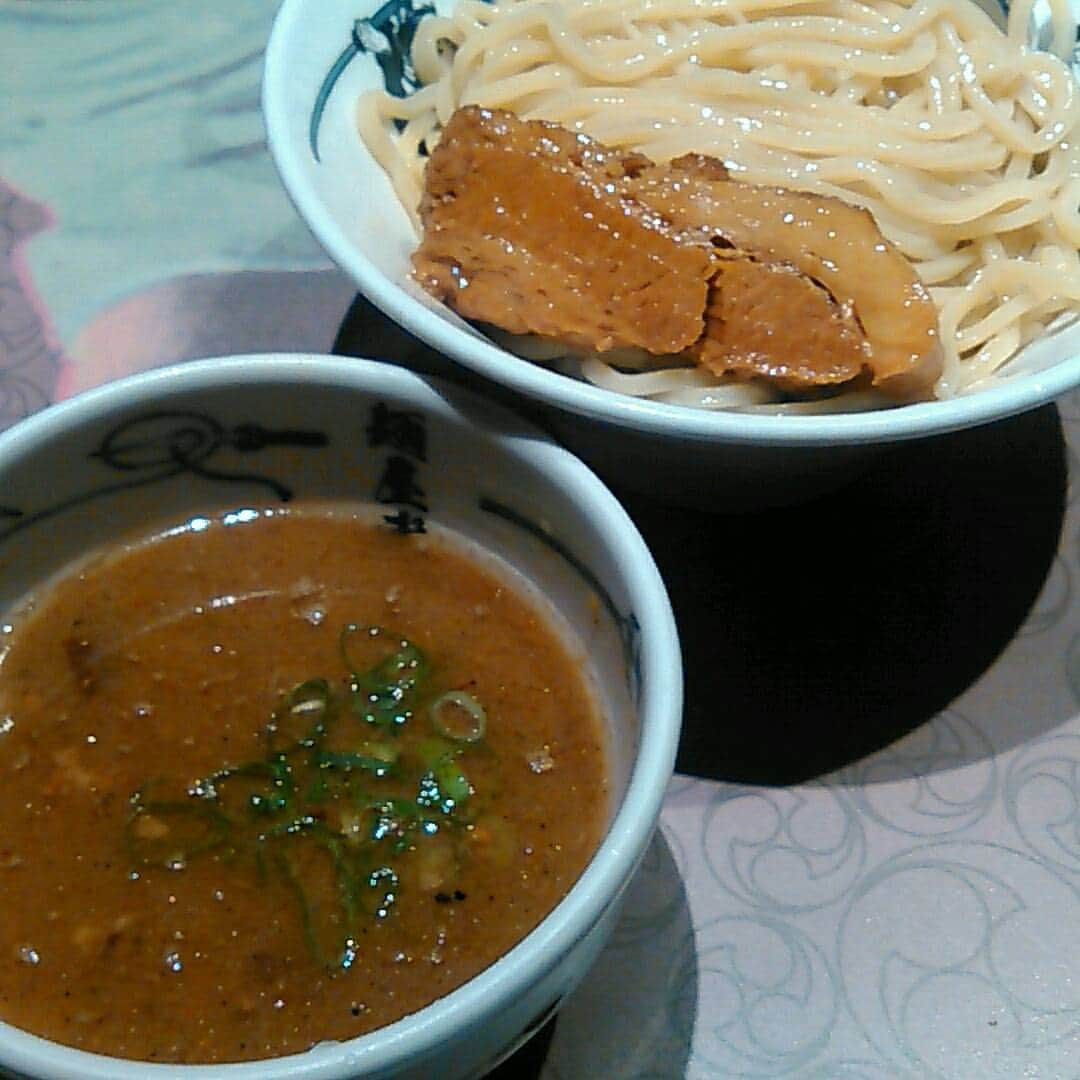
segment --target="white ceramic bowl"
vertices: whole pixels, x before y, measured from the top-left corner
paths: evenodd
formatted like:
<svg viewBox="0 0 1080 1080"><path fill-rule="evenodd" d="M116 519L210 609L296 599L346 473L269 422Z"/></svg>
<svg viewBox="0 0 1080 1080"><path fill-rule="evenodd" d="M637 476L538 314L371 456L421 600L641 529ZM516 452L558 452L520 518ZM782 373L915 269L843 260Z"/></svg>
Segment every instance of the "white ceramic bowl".
<svg viewBox="0 0 1080 1080"><path fill-rule="evenodd" d="M59 1080L100 1078L258 1080L337 1080L395 1076L451 1079L480 1075L537 1028L587 971L613 925L619 898L647 846L673 766L681 715L681 665L675 626L664 587L642 539L613 496L576 458L507 412L384 363L313 356L257 356L201 361L126 378L53 407L0 435L0 610L85 551L142 525L180 519L235 500L237 505L271 505L286 495L375 501L391 448L373 439L368 424L377 405L408 412L426 430L427 460L414 462L431 519L463 533L508 561L544 590L587 646L610 721L613 816L599 850L567 897L531 934L484 973L430 1006L371 1035L271 1061L208 1067L125 1062L65 1048L0 1023L0 1074Z"/></svg>
<svg viewBox="0 0 1080 1080"><path fill-rule="evenodd" d="M711 502L713 496L779 502L813 493L817 482L827 486L867 457L870 448L986 423L1048 402L1080 383L1080 325L1028 351L1009 380L966 396L862 414L801 416L704 411L642 400L604 390L529 362L504 351L424 293L409 277L409 257L417 239L387 180L358 137L354 120L356 98L363 90L383 84L370 55L348 56L355 21L382 7L382 0L283 0L266 52L263 106L270 147L285 186L299 212L332 258L353 278L362 293L397 323L459 364L550 409L547 424L570 447L609 479L662 496ZM324 102L319 92L329 81L333 88Z"/></svg>

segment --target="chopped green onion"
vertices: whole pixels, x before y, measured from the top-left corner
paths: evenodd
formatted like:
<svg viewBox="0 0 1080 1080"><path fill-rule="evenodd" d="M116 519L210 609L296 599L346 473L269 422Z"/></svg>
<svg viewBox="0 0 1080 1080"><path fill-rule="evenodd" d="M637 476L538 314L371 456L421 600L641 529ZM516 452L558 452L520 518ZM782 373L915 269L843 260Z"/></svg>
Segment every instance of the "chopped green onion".
<svg viewBox="0 0 1080 1080"><path fill-rule="evenodd" d="M395 684L408 682L412 686L424 678L427 670L426 658L420 649L402 636L392 634L380 627L350 623L344 627L339 639L339 650L346 668L355 679L369 680L374 683ZM382 656L371 657L374 662L364 663L358 654L364 642L379 644ZM385 651L388 644L391 651Z"/></svg>
<svg viewBox="0 0 1080 1080"><path fill-rule="evenodd" d="M349 858L341 836L308 815L283 825L276 826L260 836L258 857L265 866L267 844L274 844L269 853L270 861L294 894L309 950L317 961L332 970L346 966L358 912L359 875ZM305 885L319 869L312 857L302 858L310 845L314 856L326 859L341 905L338 911L310 904Z"/></svg>
<svg viewBox="0 0 1080 1080"><path fill-rule="evenodd" d="M313 747L325 736L332 719L334 700L332 688L326 679L316 678L299 683L289 691L281 707L275 711L267 728L271 748L279 751L292 749L296 747Z"/></svg>
<svg viewBox="0 0 1080 1080"><path fill-rule="evenodd" d="M199 800L173 801L164 800L144 802L138 792L131 799L132 811L125 824L125 843L133 863L146 866L161 866L176 870L197 855L230 847L232 825L228 818L214 806Z"/></svg>
<svg viewBox="0 0 1080 1080"><path fill-rule="evenodd" d="M422 651L406 639L389 634L381 628L350 623L343 629L339 642L342 659L351 675L351 709L367 723L394 728L405 724L412 714L413 696L427 672L427 663ZM364 643L377 642L382 647L387 640L392 641L397 649L366 666L358 655Z"/></svg>
<svg viewBox="0 0 1080 1080"><path fill-rule="evenodd" d="M448 799L453 801L454 806L461 806L470 796L473 792L473 788L467 777L457 765L454 759L450 758L441 760L434 768L433 775L444 795Z"/></svg>
<svg viewBox="0 0 1080 1080"><path fill-rule="evenodd" d="M204 797L211 798L220 803L226 813L232 812L238 796L241 803L252 813L259 816L271 815L288 811L294 802L295 786L292 767L286 754L276 753L266 759L225 768L198 783L195 788L204 793ZM237 781L256 782L242 784Z"/></svg>
<svg viewBox="0 0 1080 1080"><path fill-rule="evenodd" d="M193 856L213 852L252 858L260 881L279 880L293 895L311 955L333 971L349 967L357 954L355 919L362 914L382 920L391 914L402 887L398 872L411 887L436 888L457 873L464 846L474 835L473 822L484 808L459 760L480 750L486 727L485 710L472 695L458 689L439 694L428 686L429 664L422 651L407 639L374 626L351 623L343 628L338 645L347 676L344 685L319 676L299 683L283 695L265 728L267 750L260 759L225 767L192 783L181 799L146 801L141 790L133 794L124 838L133 864L181 869ZM397 736L427 704L433 733L424 726L402 742Z"/></svg>
<svg viewBox="0 0 1080 1080"><path fill-rule="evenodd" d="M451 690L439 696L429 707L429 714L432 724L439 733L455 742L462 743L474 743L483 738L486 732L487 719L485 710L475 697L465 691Z"/></svg>
<svg viewBox="0 0 1080 1080"><path fill-rule="evenodd" d="M463 748L453 744L444 738L440 737L432 737L419 740L413 747L413 752L425 771L430 771L439 761L448 756L456 756L463 752Z"/></svg>
<svg viewBox="0 0 1080 1080"><path fill-rule="evenodd" d="M380 760L392 765L397 762L401 754L401 747L385 741L376 742L372 741L364 741L359 748L359 752L372 758Z"/></svg>
<svg viewBox="0 0 1080 1080"><path fill-rule="evenodd" d="M331 788L325 775L321 774L317 774L304 794L304 798L307 803L320 804L326 802L331 796Z"/></svg>
<svg viewBox="0 0 1080 1080"><path fill-rule="evenodd" d="M366 771L380 778L393 772L393 764L381 758L373 757L350 751L320 751L312 756L312 763L320 769L340 770L348 772L353 770Z"/></svg>
<svg viewBox="0 0 1080 1080"><path fill-rule="evenodd" d="M369 838L372 843L387 843L396 854L408 849L412 844L414 836L417 832L424 832L425 821L422 815L422 807L415 801L402 798L389 798L378 802L370 807L374 812Z"/></svg>
<svg viewBox="0 0 1080 1080"><path fill-rule="evenodd" d="M434 808L447 815L451 814L468 799L473 790L467 778L457 766L453 758L443 758L432 770L425 773L419 780L416 802L419 806L426 808Z"/></svg>

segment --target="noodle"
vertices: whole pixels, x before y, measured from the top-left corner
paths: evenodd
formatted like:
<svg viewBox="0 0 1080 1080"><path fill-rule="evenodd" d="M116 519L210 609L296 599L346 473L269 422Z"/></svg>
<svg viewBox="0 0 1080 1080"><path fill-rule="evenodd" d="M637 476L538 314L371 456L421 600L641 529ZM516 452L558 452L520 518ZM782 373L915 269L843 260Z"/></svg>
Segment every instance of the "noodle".
<svg viewBox="0 0 1080 1080"><path fill-rule="evenodd" d="M443 123L463 104L509 109L525 119L543 119L583 132L612 147L639 151L659 163L692 151L720 158L736 179L839 197L871 212L883 233L912 261L938 306L945 367L934 393L952 397L997 374L1023 345L1080 308L1080 148L1076 141L1080 102L1075 76L1061 57L1027 47L1032 3L1015 2L1006 32L971 0L505 0L461 0L448 16L428 16L418 24L411 55L422 88L402 99L378 90L363 97L358 117L361 135L388 175L415 222L426 157ZM716 407L758 403L759 395L733 399L716 377L644 355L615 367L596 357L579 365L582 376L618 391L683 401L710 396ZM1060 56L1068 55L1074 30L1063 0L1053 0L1045 37ZM665 368L665 380L635 384L626 367Z"/></svg>

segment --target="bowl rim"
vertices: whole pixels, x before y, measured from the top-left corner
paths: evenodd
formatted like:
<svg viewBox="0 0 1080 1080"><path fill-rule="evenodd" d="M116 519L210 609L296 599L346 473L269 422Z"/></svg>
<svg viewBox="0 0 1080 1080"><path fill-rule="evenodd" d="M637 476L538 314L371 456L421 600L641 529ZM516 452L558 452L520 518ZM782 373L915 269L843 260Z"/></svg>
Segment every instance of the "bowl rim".
<svg viewBox="0 0 1080 1080"><path fill-rule="evenodd" d="M907 404L892 408L844 414L792 415L697 409L630 397L575 379L516 356L446 320L411 296L402 285L386 277L354 244L319 195L309 176L314 166L306 138L292 137L290 119L296 81L288 66L293 47L303 39L303 55L311 55L310 38L301 33L310 8L320 7L319 18L326 19L326 0L283 0L274 20L265 54L261 95L262 111L271 155L291 202L331 259L352 279L361 293L392 320L457 363L532 400L568 412L648 434L684 440L771 446L822 446L896 442L949 432L997 420L1043 405L1080 385L1080 350L1040 372L1021 373L988 387L949 399ZM320 58L320 74L329 68L335 57ZM306 121L295 128L306 132Z"/></svg>
<svg viewBox="0 0 1080 1080"><path fill-rule="evenodd" d="M0 471L22 462L44 445L123 410L149 402L158 407L173 394L229 392L254 385L315 385L400 399L489 440L525 467L541 473L587 511L624 583L641 628L640 741L623 798L593 859L559 904L521 941L480 974L426 1008L364 1036L338 1043L321 1043L300 1054L225 1065L175 1065L122 1059L69 1048L0 1021L0 1065L51 1080L135 1080L139 1078L254 1080L343 1080L367 1068L378 1074L436 1048L456 1032L483 1019L495 1005L523 994L591 931L628 882L652 836L675 761L682 711L682 662L674 616L662 578L644 541L624 508L586 465L518 415L473 393L381 361L308 354L268 353L194 360L127 376L49 407L0 434Z"/></svg>

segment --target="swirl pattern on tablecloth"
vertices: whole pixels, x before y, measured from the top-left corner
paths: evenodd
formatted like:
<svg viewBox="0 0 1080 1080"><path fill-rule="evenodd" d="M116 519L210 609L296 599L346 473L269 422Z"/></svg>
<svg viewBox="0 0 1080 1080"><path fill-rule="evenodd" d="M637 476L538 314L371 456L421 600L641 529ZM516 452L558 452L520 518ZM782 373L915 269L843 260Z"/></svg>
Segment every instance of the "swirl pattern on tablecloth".
<svg viewBox="0 0 1080 1080"><path fill-rule="evenodd" d="M1005 781L1004 804L1007 815L1031 854L1063 870L1080 875L1080 734L1062 733L1044 737L1023 749L1011 760Z"/></svg>
<svg viewBox="0 0 1080 1080"><path fill-rule="evenodd" d="M985 816L992 808L998 787L998 771L990 741L980 729L961 713L950 709L874 756L843 771L838 779L848 787L858 808L880 825L912 837L942 836L964 831Z"/></svg>
<svg viewBox="0 0 1080 1080"><path fill-rule="evenodd" d="M833 974L824 955L810 937L794 925L765 915L758 917L723 917L697 928L697 962L701 999L710 1002L708 1011L698 1014L695 1063L700 1075L720 1077L770 1077L787 1075L813 1062L827 1044L837 1017L838 997Z"/></svg>
<svg viewBox="0 0 1080 1080"><path fill-rule="evenodd" d="M751 907L781 914L812 910L836 902L857 881L866 860L866 846L862 823L845 793L816 782L799 788L777 789L721 787L705 814L701 840L703 857L717 884Z"/></svg>
<svg viewBox="0 0 1080 1080"><path fill-rule="evenodd" d="M838 930L838 962L848 1008L866 1037L895 1071L913 1070L919 1077L964 1080L976 1077L1027 1077L1033 1060L1040 1062L1039 1076L1075 1076L1080 1055L1080 983L1072 977L1080 967L1080 933L1060 934L1062 919L1080 926L1080 898L1075 887L1030 857L999 845L972 842L931 844L896 855L870 873L854 893Z"/></svg>

